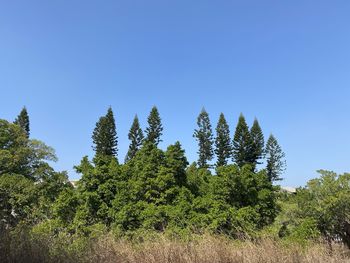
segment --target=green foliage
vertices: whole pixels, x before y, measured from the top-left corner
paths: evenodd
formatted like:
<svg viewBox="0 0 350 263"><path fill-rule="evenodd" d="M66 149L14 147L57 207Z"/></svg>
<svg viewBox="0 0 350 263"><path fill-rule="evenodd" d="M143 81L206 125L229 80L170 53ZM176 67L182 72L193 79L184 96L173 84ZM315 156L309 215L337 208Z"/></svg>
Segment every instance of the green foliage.
<svg viewBox="0 0 350 263"><path fill-rule="evenodd" d="M117 156L117 149L118 139L117 137L115 121L112 109L113 108L109 107L106 115L101 117L97 123L92 135L93 143L94 144L93 149L95 150L96 156L100 155L113 156Z"/></svg>
<svg viewBox="0 0 350 263"><path fill-rule="evenodd" d="M254 165L261 164L260 160L263 156L264 152L264 136L261 128L257 119L255 119L252 126L250 131L250 135L252 140L252 148L253 155Z"/></svg>
<svg viewBox="0 0 350 263"><path fill-rule="evenodd" d="M320 170L321 178L310 180L305 188L299 189L297 196L297 202L299 210L297 212L297 216L300 218L311 218L316 222L318 230L326 237L330 240L340 238L350 248L350 174L346 173L341 175L328 171Z"/></svg>
<svg viewBox="0 0 350 263"><path fill-rule="evenodd" d="M161 138L163 127L161 121L161 120L157 107L153 106L155 107L152 108L147 120L148 122L148 126L145 131L146 136L145 141L148 142L155 144L153 145L157 145L162 141Z"/></svg>
<svg viewBox="0 0 350 263"><path fill-rule="evenodd" d="M21 127L22 129L25 133L27 138L29 138L30 132L30 125L29 116L26 107L23 107L23 108L20 113L15 120L14 123L15 124Z"/></svg>
<svg viewBox="0 0 350 263"><path fill-rule="evenodd" d="M159 233L188 240L193 233L200 234L206 233L223 234L232 238L255 239L268 231L273 238L279 237L285 242L296 242L303 245L324 236L328 241L341 240L350 248L350 174L338 175L332 172L319 170L321 177L308 182L307 186L298 190L296 195L278 192L280 188L272 185L272 181L279 180L285 167L284 154L276 139L271 134L266 145L267 168L259 171L256 165L261 163L264 145L264 137L257 119L250 130L241 114L233 141L233 154L236 164L227 165L231 150L228 124L221 113L216 129L215 152L218 157L215 172L208 163L213 157L213 137L208 113L203 109L197 120L198 128L194 133L199 145L199 162L189 165L180 141L162 150L157 147L163 129L157 108L153 107L149 117L145 141L136 116L129 133L130 145L125 164L119 164L117 158L117 139L113 114L110 107L105 117L101 117L93 133L93 138L96 154L91 161L86 155L75 168L81 176L76 188L69 184L67 172L57 172L47 163L57 159L52 148L37 140L29 138L19 116L16 125L0 119L0 232L14 236L14 243L24 234L31 240L54 240L49 254L53 258L63 252L68 258L72 250L79 257L79 253L94 240L112 232L119 237L129 237L143 240L159 236ZM42 242L34 245L48 249Z"/></svg>
<svg viewBox="0 0 350 263"><path fill-rule="evenodd" d="M205 109L203 108L201 112L197 118L197 123L198 129L195 129L193 136L197 139L199 149L198 152L199 157L198 158L198 164L200 168L208 168L209 166L207 162L212 160L213 156L213 135L211 126L209 116Z"/></svg>
<svg viewBox="0 0 350 263"><path fill-rule="evenodd" d="M21 175L9 174L5 174L0 177L0 222L1 226L6 228L17 225L21 221L26 219L30 217L34 206L37 201L36 188L32 181L28 179Z"/></svg>
<svg viewBox="0 0 350 263"><path fill-rule="evenodd" d="M9 173L20 174L28 178L35 180L39 180L43 170L45 170L47 166L46 161L56 161L57 159L53 149L42 142L34 139L31 140L27 138L23 130L17 125L8 122L4 120L0 120L0 175Z"/></svg>
<svg viewBox="0 0 350 263"><path fill-rule="evenodd" d="M140 148L143 142L144 137L143 134L142 130L140 127L139 121L137 115L136 115L133 121L132 125L128 134L128 138L130 141L129 149L125 158L125 162L129 161L131 159L135 156L137 152Z"/></svg>
<svg viewBox="0 0 350 263"><path fill-rule="evenodd" d="M244 114L241 114L238 121L235 132L233 142L233 159L238 166L242 167L247 164L253 164L255 163L254 154L253 141L250 134L248 126L243 115Z"/></svg>
<svg viewBox="0 0 350 263"><path fill-rule="evenodd" d="M227 160L229 159L232 153L232 149L230 135L229 127L223 113L221 113L219 119L216 129L216 136L215 143L216 149L215 147L215 152L217 156L217 160L216 167L222 166L227 164Z"/></svg>
<svg viewBox="0 0 350 263"><path fill-rule="evenodd" d="M265 152L267 160L267 164L266 168L268 177L270 181L274 181L281 180L281 175L285 169L286 165L286 163L284 159L285 155L277 141L275 137L271 134L268 139Z"/></svg>

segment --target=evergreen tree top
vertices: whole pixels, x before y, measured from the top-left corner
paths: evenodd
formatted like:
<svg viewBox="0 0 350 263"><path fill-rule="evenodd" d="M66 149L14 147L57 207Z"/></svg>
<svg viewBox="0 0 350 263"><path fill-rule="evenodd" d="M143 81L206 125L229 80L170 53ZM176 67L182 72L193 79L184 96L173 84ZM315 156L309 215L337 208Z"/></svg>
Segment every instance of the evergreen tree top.
<svg viewBox="0 0 350 263"><path fill-rule="evenodd" d="M194 132L193 137L195 137L198 143L199 148L198 152L199 156L198 159L198 163L199 167L206 167L208 166L207 162L213 159L213 136L212 129L209 117L209 115L206 111L204 107L203 107L198 117L197 118L197 123L198 127Z"/></svg>
<svg viewBox="0 0 350 263"><path fill-rule="evenodd" d="M260 164L259 159L261 159L263 157L264 149L264 136L261 128L257 119L255 117L255 119L251 128L250 133L253 144L253 154L254 164Z"/></svg>
<svg viewBox="0 0 350 263"><path fill-rule="evenodd" d="M25 131L27 138L29 138L30 132L30 125L29 116L26 107L24 106L21 111L20 113L15 120L14 123L18 125Z"/></svg>
<svg viewBox="0 0 350 263"><path fill-rule="evenodd" d="M93 148L97 154L95 155L117 156L117 151L118 137L117 137L115 121L113 112L111 107L109 107L106 115L101 117L97 123L92 136L93 141L94 145Z"/></svg>
<svg viewBox="0 0 350 263"><path fill-rule="evenodd" d="M153 106L147 120L148 120L148 126L145 131L146 135L146 141L148 141L153 143L156 145L157 145L162 141L160 137L161 137L163 129L160 116L158 110L156 106Z"/></svg>
<svg viewBox="0 0 350 263"><path fill-rule="evenodd" d="M217 156L217 161L216 165L217 167L222 166L227 164L227 160L231 155L232 149L230 135L229 126L227 122L223 113L221 113L216 127L215 152Z"/></svg>
<svg viewBox="0 0 350 263"><path fill-rule="evenodd" d="M138 117L139 116L135 115L133 122L128 134L128 138L130 141L129 149L125 158L125 162L129 161L130 160L135 156L137 152L140 148L142 144L144 136L143 137L143 133L139 123Z"/></svg>
<svg viewBox="0 0 350 263"><path fill-rule="evenodd" d="M233 145L233 158L237 165L241 167L246 164L254 164L253 144L248 125L247 124L245 118L242 113L241 113L239 117L238 124L237 124L234 136Z"/></svg>

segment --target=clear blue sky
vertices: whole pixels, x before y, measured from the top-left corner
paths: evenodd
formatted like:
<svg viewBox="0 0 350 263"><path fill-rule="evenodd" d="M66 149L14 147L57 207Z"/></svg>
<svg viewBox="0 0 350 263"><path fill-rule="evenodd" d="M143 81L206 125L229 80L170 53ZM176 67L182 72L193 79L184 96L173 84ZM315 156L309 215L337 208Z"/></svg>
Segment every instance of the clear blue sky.
<svg viewBox="0 0 350 263"><path fill-rule="evenodd" d="M283 185L297 186L316 176L316 169L329 169L338 172L350 171L350 107L350 1L260 1L183 1L86 1L22 1L0 1L0 87L1 93L0 118L13 120L24 105L29 109L32 137L40 139L56 149L59 160L55 168L69 171L71 178L76 178L72 168L85 155L92 156L91 134L97 120L111 104L115 113L119 140L119 159L123 160L128 146L127 133L136 112L144 128L150 108L154 105L158 106L164 125L163 147L180 139L190 161L196 160L197 145L192 136L199 110L204 106L209 112L214 128L220 112L224 112L229 122L232 134L240 113L244 113L250 125L256 115L267 137L270 132L276 135L286 154L288 166Z"/></svg>

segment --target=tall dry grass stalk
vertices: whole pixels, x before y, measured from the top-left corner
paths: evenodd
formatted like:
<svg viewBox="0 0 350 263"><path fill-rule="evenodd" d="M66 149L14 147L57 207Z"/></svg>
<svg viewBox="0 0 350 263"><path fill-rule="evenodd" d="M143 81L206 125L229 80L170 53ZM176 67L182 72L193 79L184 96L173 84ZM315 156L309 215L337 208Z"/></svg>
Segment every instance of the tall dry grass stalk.
<svg viewBox="0 0 350 263"><path fill-rule="evenodd" d="M321 262L329 263L350 262L350 258L346 249L340 246L335 246L331 252L327 246L320 244L315 244L304 249L297 245L282 246L280 242L267 239L258 243L246 242L239 243L216 237L207 236L196 241L184 243L177 241L173 241L163 238L156 241L150 241L136 244L126 241L115 241L109 237L105 237L92 246L84 261L88 262L125 263L259 263L265 262L276 263L282 262L291 263L308 262L312 263Z"/></svg>
<svg viewBox="0 0 350 263"><path fill-rule="evenodd" d="M248 241L233 241L223 237L206 235L192 238L194 239L188 242L172 240L163 236L158 237L149 241L139 242L115 239L110 234L96 240L92 239L83 245L82 249L76 249L65 242L61 243L54 239L30 239L24 235L14 239L0 237L0 263L38 263L43 262L68 263L72 262L93 263L211 263L278 263L282 262L291 263L318 263L333 263L350 262L349 250L339 245L335 245L331 251L325 244L318 243L314 243L303 248L299 245L295 244L284 245L281 241L275 241L271 239L263 239L256 243Z"/></svg>

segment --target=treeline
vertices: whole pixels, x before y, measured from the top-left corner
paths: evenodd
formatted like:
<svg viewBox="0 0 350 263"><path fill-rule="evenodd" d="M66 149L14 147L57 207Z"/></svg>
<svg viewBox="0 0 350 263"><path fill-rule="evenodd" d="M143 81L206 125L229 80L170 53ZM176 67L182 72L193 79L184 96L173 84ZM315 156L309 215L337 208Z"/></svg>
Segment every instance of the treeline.
<svg viewBox="0 0 350 263"><path fill-rule="evenodd" d="M266 170L270 181L274 181L281 180L280 176L284 170L286 165L284 159L285 155L278 143L276 138L271 134L268 139L265 147L264 135L257 119L255 119L250 130L242 113L240 114L233 138L231 139L230 129L223 113L221 113L215 129L216 133L214 136L209 116L204 107L197 118L197 129L195 129L193 136L198 143L198 159L197 164L199 168L208 168L224 166L228 164L230 160L240 167L249 164L254 169L258 164L262 164L262 159L266 157ZM163 127L157 107L153 107L147 119L148 125L144 132L140 126L139 120L136 114L128 134L130 142L127 154L125 158L125 163L132 159L145 143L151 143L157 146L162 140ZM118 140L115 121L113 111L109 108L106 115L101 117L97 123L92 136L96 155L114 156L116 159L118 154ZM216 164L210 164L216 154Z"/></svg>
<svg viewBox="0 0 350 263"><path fill-rule="evenodd" d="M122 234L143 229L162 231L169 229L176 231L210 231L237 236L249 235L249 231L259 229L268 224L272 223L277 213L275 189L271 182L279 179L284 166L283 153L275 138L271 134L265 147L263 134L257 119L250 130L242 114L239 118L234 138L230 139L230 130L223 114L221 114L217 125L215 139L208 114L203 108L197 119L198 126L193 135L198 143L198 162L189 165L180 141L168 146L165 152L158 147L164 129L157 108L153 107L147 119L148 126L143 133L136 115L128 134L130 145L123 165L118 162L118 139L113 111L110 107L105 115L100 117L92 134L93 147L95 154L91 161L86 155L75 169L81 176L75 190L69 183L66 173L56 173L46 161L55 159L54 151L43 143L30 139L30 129L28 113L24 108L13 124L4 120L1 121L2 144L0 173L3 183L6 187L3 205L4 218L3 223L6 227L13 226L22 220L27 220L44 224L50 224L50 229L59 229L73 234L88 235L97 224ZM21 184L28 193L24 198L29 204L18 203L11 197L14 190L8 190ZM266 155L267 163L266 169L258 170L257 166ZM210 163L216 153L217 161L214 167ZM42 186L44 194L34 189ZM227 164L232 160L234 164Z"/></svg>
<svg viewBox="0 0 350 263"><path fill-rule="evenodd" d="M0 119L0 230L6 234L24 226L33 234L38 234L54 238L65 238L71 241L81 237L92 238L99 234L109 232L116 236L136 236L147 231L182 236L205 233L222 234L232 238L252 239L267 230L283 239L289 237L307 239L322 235L330 240L340 238L345 242L347 235L345 229L350 203L345 196L350 196L348 175L339 177L327 174L327 182L333 181L328 186L322 180L309 185L294 196L284 196L273 182L280 179L285 166L284 154L276 139L271 135L265 144L264 135L256 119L250 129L243 115L240 115L233 138L223 113L221 114L214 133L207 112L203 109L196 120L198 126L193 135L198 143L198 161L190 164L179 141L164 150L157 148L162 139L163 127L157 107L153 107L147 119L148 125L143 132L136 115L128 135L130 145L123 164L118 161L118 136L113 112L111 108L97 122L92 134L92 143L95 154L91 160L86 155L74 169L82 176L74 188L69 181L66 172L55 172L48 163L57 159L52 148L37 140L31 139L28 113L24 108L14 123ZM325 187L331 188L330 193L339 193L340 198L335 207L330 207L326 210L319 207L321 195ZM330 220L329 215L338 212L337 221ZM329 197L325 203L336 199ZM334 228L336 223L343 224Z"/></svg>

